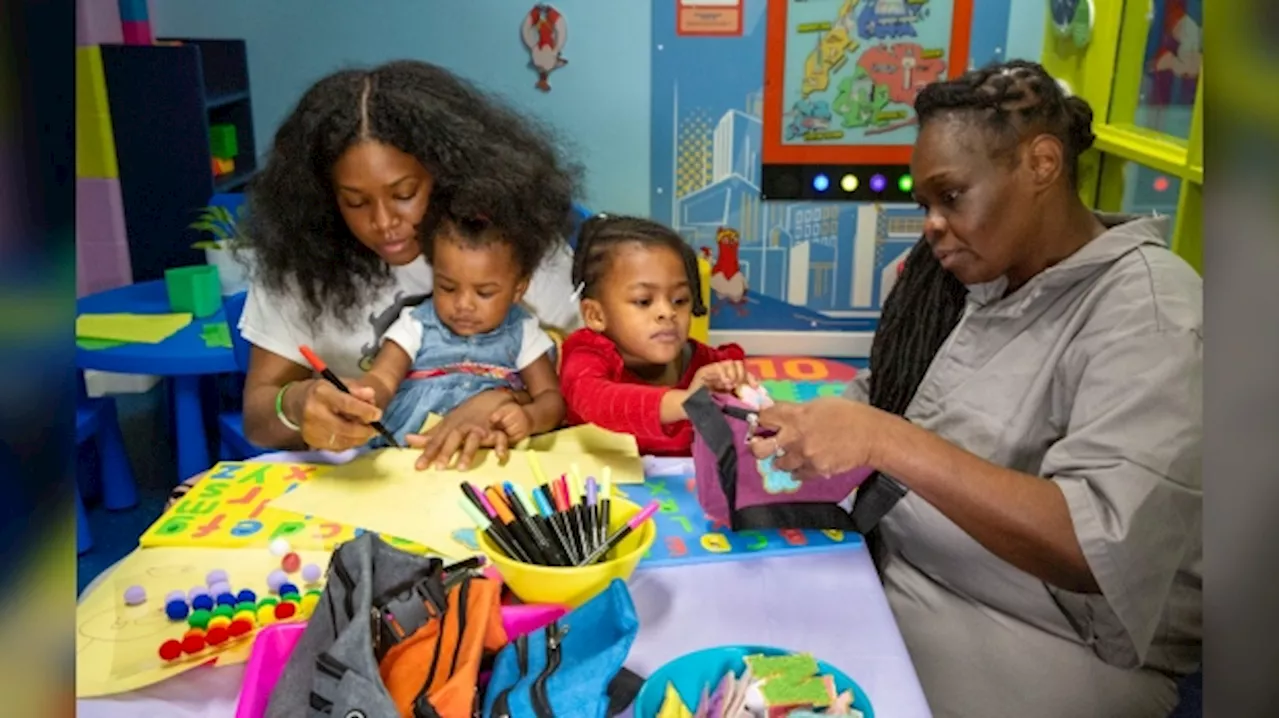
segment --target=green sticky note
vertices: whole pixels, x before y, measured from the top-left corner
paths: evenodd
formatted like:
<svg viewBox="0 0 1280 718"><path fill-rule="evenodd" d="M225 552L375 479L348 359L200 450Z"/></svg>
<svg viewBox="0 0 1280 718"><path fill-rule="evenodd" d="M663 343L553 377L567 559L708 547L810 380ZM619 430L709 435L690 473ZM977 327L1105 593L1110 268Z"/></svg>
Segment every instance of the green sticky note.
<svg viewBox="0 0 1280 718"><path fill-rule="evenodd" d="M214 348L232 348L232 343L229 328L226 322L217 322L205 325L202 329L202 336L207 347Z"/></svg>

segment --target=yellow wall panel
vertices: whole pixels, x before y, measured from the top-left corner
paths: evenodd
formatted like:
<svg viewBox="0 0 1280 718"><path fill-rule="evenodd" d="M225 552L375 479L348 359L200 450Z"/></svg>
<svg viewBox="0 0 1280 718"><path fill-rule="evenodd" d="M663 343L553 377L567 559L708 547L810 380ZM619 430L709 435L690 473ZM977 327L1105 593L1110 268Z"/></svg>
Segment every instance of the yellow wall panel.
<svg viewBox="0 0 1280 718"><path fill-rule="evenodd" d="M117 178L119 175L105 80L100 50L99 46L82 46L76 48L76 150L77 176L84 178Z"/></svg>

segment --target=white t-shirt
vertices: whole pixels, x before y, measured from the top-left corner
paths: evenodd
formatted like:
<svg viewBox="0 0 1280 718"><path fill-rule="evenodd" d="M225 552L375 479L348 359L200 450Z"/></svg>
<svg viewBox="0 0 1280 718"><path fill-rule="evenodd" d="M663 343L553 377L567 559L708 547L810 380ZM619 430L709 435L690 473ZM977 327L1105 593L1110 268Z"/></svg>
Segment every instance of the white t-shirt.
<svg viewBox="0 0 1280 718"><path fill-rule="evenodd" d="M553 348L554 344L549 335L543 330L537 317L531 315L521 324L521 343L514 368L518 371L522 371ZM392 341L399 345L412 359L420 350L424 334L423 322L413 316L414 307L406 307L393 325L384 334L383 341Z"/></svg>
<svg viewBox="0 0 1280 718"><path fill-rule="evenodd" d="M423 256L407 265L392 268L393 283L352 313L352 320L349 326L329 317L322 318L314 331L306 320L306 313L297 296L270 292L255 283L250 286L239 325L242 335L252 344L303 366L309 366L299 350L300 345L306 344L340 376L357 378L367 370L380 346L382 337L400 317L406 307L416 306L429 297L433 286L431 269ZM577 328L580 320L577 302L573 301L571 284L572 250L563 244L547 256L534 274L523 301L540 322L567 332Z"/></svg>

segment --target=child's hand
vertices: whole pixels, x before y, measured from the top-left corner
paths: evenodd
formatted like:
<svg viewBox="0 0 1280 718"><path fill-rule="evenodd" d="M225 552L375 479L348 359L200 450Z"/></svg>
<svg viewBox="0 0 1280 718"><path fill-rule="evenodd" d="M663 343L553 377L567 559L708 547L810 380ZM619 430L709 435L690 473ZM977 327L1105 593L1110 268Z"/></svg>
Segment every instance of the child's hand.
<svg viewBox="0 0 1280 718"><path fill-rule="evenodd" d="M498 408L490 417L490 422L493 427L507 435L508 445L513 445L526 438L530 435L532 428L532 422L530 416L521 405L513 401Z"/></svg>
<svg viewBox="0 0 1280 718"><path fill-rule="evenodd" d="M703 366L695 373L688 390L691 395L704 385L713 392L732 393L740 386L745 385L754 387L758 385L758 381L747 369L744 361L737 360L728 360Z"/></svg>

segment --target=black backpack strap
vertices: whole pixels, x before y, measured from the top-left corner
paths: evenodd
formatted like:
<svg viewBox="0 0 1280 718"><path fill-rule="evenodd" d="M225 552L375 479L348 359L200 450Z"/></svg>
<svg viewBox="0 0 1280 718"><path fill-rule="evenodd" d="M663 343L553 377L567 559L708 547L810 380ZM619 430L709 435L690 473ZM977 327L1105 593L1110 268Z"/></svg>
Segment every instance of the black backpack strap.
<svg viewBox="0 0 1280 718"><path fill-rule="evenodd" d="M627 668L622 667L608 685L606 691L609 698L609 705L608 716L614 716L619 715L627 709L635 699L644 683L645 679Z"/></svg>
<svg viewBox="0 0 1280 718"><path fill-rule="evenodd" d="M791 529L838 529L844 531L854 531L854 523L849 513L837 504L825 502L793 502L769 504L746 507L736 512L735 531L746 530Z"/></svg>
<svg viewBox="0 0 1280 718"><path fill-rule="evenodd" d="M729 517L730 529L735 532L741 530L736 498L738 470L737 446L730 426L724 414L711 397L710 391L705 387L692 394L683 404L686 414L700 436L717 457L717 477L726 501Z"/></svg>
<svg viewBox="0 0 1280 718"><path fill-rule="evenodd" d="M869 536L881 519L907 494L908 489L895 479L876 471L857 490L851 513L854 530L865 536Z"/></svg>

